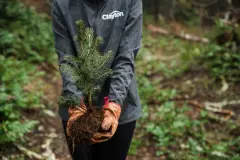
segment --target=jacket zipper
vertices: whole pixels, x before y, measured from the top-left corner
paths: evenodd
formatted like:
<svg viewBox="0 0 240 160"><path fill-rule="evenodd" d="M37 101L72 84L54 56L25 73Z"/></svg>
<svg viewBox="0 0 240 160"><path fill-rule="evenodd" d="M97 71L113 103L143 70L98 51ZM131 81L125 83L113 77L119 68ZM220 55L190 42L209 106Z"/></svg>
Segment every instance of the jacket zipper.
<svg viewBox="0 0 240 160"><path fill-rule="evenodd" d="M93 26L94 31L96 31L96 24L99 12L99 0L95 0L96 5L97 7L97 11L95 13L95 18Z"/></svg>

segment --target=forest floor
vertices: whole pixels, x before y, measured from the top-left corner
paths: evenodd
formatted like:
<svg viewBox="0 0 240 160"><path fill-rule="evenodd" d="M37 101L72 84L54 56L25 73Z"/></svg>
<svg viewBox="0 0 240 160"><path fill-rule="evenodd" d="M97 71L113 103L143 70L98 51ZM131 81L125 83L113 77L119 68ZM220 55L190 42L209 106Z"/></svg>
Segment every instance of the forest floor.
<svg viewBox="0 0 240 160"><path fill-rule="evenodd" d="M129 160L163 160L168 159L166 155L156 156L156 152L160 149L156 147L157 143L153 137L155 135L147 130L149 123L146 121L151 119L158 124L157 120L153 118L158 107L162 107L163 101L176 101L175 107L182 108L184 103L192 101L199 103L197 104L189 104L188 107L192 109L183 115L193 118L191 119L198 119L203 109L196 105L202 105L204 102L222 102L225 100L240 100L240 85L228 83L224 81L216 82L210 77L208 72L201 66L197 65L193 65L185 71L184 69L177 71L176 67L179 68L179 64L172 68L172 64L174 60L180 61L178 55L166 55L167 51L163 51L167 48L161 45L154 50L153 54L148 55L146 49L150 47L146 44L140 53L140 56L136 63L137 73L140 79L138 79L140 88L139 88L141 97L145 96L143 89L142 78L147 78L158 91L161 91L159 97L152 97L147 103L149 108L147 117L145 116L140 120L138 128L137 127L128 159ZM48 73L41 80L44 84L44 97L41 102L45 104L46 108L42 110L37 110L24 113L39 121L39 123L33 132L28 134L26 137L26 143L23 143L24 147L40 155L52 157L48 159L71 160L68 150L62 128L61 120L57 113L58 108L57 99L61 92L61 78L58 72L44 69L39 67L40 71L44 70ZM228 105L225 109L229 109L233 111L235 115L231 115L230 119L239 124L240 122L238 116L240 113L240 108L238 103L233 105ZM210 130L216 130L223 133L225 126L224 122L218 122L207 127ZM19 151L16 147L10 146L12 155L16 154L16 157L23 153ZM154 46L155 40L158 42L159 37L155 35L147 34L152 40ZM216 114L211 111L206 111L217 117L227 117L223 114ZM173 99L167 97L177 90L177 94ZM233 131L235 135L240 134L239 128ZM164 69L160 67L162 64L166 64ZM229 132L222 136L228 136ZM172 152L174 152L175 148L171 148ZM24 159L28 159L25 154ZM28 158L32 160L37 158ZM149 83L147 88L151 86ZM169 123L171 123L171 119L169 119ZM177 130L172 132L179 132ZM171 44L170 40L168 43ZM160 97L161 101L158 100ZM138 141L143 141L142 143Z"/></svg>
<svg viewBox="0 0 240 160"><path fill-rule="evenodd" d="M207 70L200 64L196 60L201 51L195 50L204 46L171 37L164 37L150 32L145 27L143 39L143 47L140 52L136 64L137 74L139 85L139 90L143 106L143 116L139 121L130 151L128 160L150 160L183 159L219 159L228 157L229 144L234 152L238 146L240 149L240 139L232 145L231 141L237 140L240 133L240 120L239 116L240 112L240 104L223 104L226 102L240 100L240 84L229 83L225 79L217 80L211 76ZM62 128L61 120L57 113L58 109L57 100L61 92L61 79L58 71L47 70L39 66L39 71L43 70L47 72L39 81L43 81L44 85L44 96L41 101L47 107L41 110L38 109L23 113L40 122L32 132L25 136L25 143L21 144L25 149L20 150L18 145L7 145L4 153L6 156L12 154L11 159L21 159L21 154L24 159L44 159L43 156L50 160L69 160L71 159L69 154ZM233 111L231 115L227 113L215 112L213 108L206 108L206 103L213 103L222 110ZM176 32L187 29L174 23L172 29ZM203 33L196 31L188 30L186 31L195 34L200 35ZM238 126L229 129L229 125L234 125ZM159 108L164 108L170 110L159 110ZM37 0L35 5L41 5ZM171 117L172 112L178 112ZM27 4L31 1L24 0ZM170 111L171 105L175 106ZM182 109L188 107L187 111ZM174 118L180 116L179 120ZM42 7L38 7L40 11ZM182 117L189 117L187 119ZM165 127L167 129L162 131ZM169 158L170 156L175 158Z"/></svg>
<svg viewBox="0 0 240 160"><path fill-rule="evenodd" d="M63 132L60 118L57 113L58 107L57 103L57 99L60 94L61 90L61 79L58 73L53 72L49 74L42 79L45 84L45 97L42 101L49 107L42 111L37 110L35 111L31 111L31 118L39 120L39 124L32 133L28 134L26 138L27 142L23 146L41 155L41 154L50 156L52 159L65 160L71 160L68 150ZM225 99L235 99L240 98L239 92L240 88L240 85L229 86L227 90L223 94L219 95L219 90L206 87L210 80L207 73L201 68L193 68L185 73L180 75L175 78L163 80L161 84L162 91L167 88L172 88L177 89L182 91L181 95L184 96L189 95L190 98L200 102L211 101L222 101ZM156 149L154 140L149 140L150 145L137 146L137 152L133 155L129 155L128 160L155 160L166 159L166 157L162 156L159 157L155 155ZM237 120L237 117L240 113L240 109L239 105L230 105L229 108L233 110L236 114L232 118ZM196 118L200 112L201 108L194 108L197 106L192 106L195 110L188 115ZM163 75L159 74L151 75L151 79L157 79L162 77ZM139 135L142 130L137 129L135 139L137 139ZM177 106L181 107L182 103L180 99ZM16 155L20 154L16 151ZM152 137L147 137L150 139ZM153 112L154 110L150 111Z"/></svg>
<svg viewBox="0 0 240 160"><path fill-rule="evenodd" d="M152 56L153 61L146 65L143 64L148 63L138 59L136 66L137 70L140 80L144 76L148 78L150 81L154 82L154 87L158 88L157 90L165 91L167 92L162 94L163 101L177 101L175 106L181 108L185 102L193 100L200 104L204 102L222 102L225 100L240 100L240 85L227 84L225 81L216 83L210 78L208 73L200 66L194 66L186 71L184 71L168 78L167 78L165 74L174 70L170 66L164 69L168 71L156 70L161 63L159 58L157 61L159 55L164 60L164 64L170 65L173 61L172 57L164 59L164 55L161 55L162 49L158 48L159 52L155 52L156 54ZM25 137L26 143L23 144L24 147L40 155L44 155L50 157L49 159L67 160L71 160L68 150L63 132L60 118L57 113L58 108L57 99L61 91L61 78L57 71L47 71L48 73L41 79L44 84L45 95L41 102L47 106L44 110L35 110L24 113L36 120L40 121L35 129ZM156 156L156 152L159 150L156 146L157 143L154 139L154 134L146 130L149 124L145 121L150 119L156 111L156 106L160 107L162 102L157 101L154 98L147 102L149 109L147 118L145 117L138 124L143 126L137 128L128 160L160 160L169 159L164 155L160 156ZM240 121L239 119L240 109L239 104L234 105L227 105L226 109L230 109L235 113L229 118L239 125ZM193 104L187 106L192 109L192 110L185 115L197 120L203 109ZM13 159L20 155L24 155L24 159L28 159L26 154L21 151L15 146L9 146L5 147L12 150L5 152L5 154L11 153ZM218 130L222 135L226 124L222 124L225 122L220 122L212 126L207 126L211 130ZM178 93L174 100L169 100L168 98L164 99L164 94L171 94L165 90L178 91ZM235 136L239 135L240 131L236 129L234 132ZM214 114L215 117L225 117L226 115ZM143 143L140 143L141 139L145 139ZM176 55L173 59L179 59ZM161 83L155 83L155 82L160 80ZM43 70L40 66L38 70ZM144 93L140 93L143 98ZM34 156L30 159L36 159ZM143 54L144 50L139 53ZM141 69L144 65L145 69ZM162 97L154 97L158 99ZM140 81L140 87L142 85ZM146 140L147 142L143 144ZM174 153L174 148L172 150Z"/></svg>

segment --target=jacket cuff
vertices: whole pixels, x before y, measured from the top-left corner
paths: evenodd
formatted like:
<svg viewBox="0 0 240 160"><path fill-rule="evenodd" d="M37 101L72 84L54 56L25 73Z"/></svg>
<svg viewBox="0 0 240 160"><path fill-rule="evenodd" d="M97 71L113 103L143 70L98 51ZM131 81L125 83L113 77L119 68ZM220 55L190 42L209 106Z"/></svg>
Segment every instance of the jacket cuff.
<svg viewBox="0 0 240 160"><path fill-rule="evenodd" d="M109 97L109 102L113 102L119 104L122 108L123 105L123 101L124 103L125 98L115 98L110 96L112 95L107 96Z"/></svg>

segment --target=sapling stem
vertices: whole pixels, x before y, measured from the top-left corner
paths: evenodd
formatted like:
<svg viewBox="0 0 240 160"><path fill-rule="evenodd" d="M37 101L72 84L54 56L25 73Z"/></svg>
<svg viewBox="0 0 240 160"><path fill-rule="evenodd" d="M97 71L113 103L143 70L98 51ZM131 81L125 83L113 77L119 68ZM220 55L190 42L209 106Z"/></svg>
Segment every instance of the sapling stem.
<svg viewBox="0 0 240 160"><path fill-rule="evenodd" d="M91 109L92 105L92 92L90 91L88 95L88 100L89 106Z"/></svg>

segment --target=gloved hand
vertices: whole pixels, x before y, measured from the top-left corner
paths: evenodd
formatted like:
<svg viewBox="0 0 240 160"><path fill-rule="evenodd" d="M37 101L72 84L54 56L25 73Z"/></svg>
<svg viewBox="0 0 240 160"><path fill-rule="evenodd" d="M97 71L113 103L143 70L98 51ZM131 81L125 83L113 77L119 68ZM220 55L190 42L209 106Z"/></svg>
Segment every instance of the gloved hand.
<svg viewBox="0 0 240 160"><path fill-rule="evenodd" d="M68 110L69 116L70 117L67 124L67 135L71 137L72 135L71 129L72 129L74 123L78 118L82 116L87 112L87 108L85 104L84 103L83 99L82 99L79 106L74 106L76 107L70 106Z"/></svg>
<svg viewBox="0 0 240 160"><path fill-rule="evenodd" d="M111 127L115 125L118 125L118 121L120 116L121 110L121 106L118 104L113 102L109 102L108 97L105 97L105 103L103 108L104 110L104 119L101 126L103 130L108 131L110 128Z"/></svg>
<svg viewBox="0 0 240 160"><path fill-rule="evenodd" d="M120 116L121 111L121 107L117 103L111 102L109 102L107 97L105 97L105 103L103 108L104 112L104 119L101 126L102 126L103 130L96 133L88 140L88 143L91 144L103 142L109 140L115 133L117 129L118 124L118 120ZM74 126L73 126L75 121L85 114L87 111L87 109L83 101L83 99L78 107L69 107L69 110L68 110L70 118L69 119L67 125L67 132L68 136L73 137L71 130Z"/></svg>
<svg viewBox="0 0 240 160"><path fill-rule="evenodd" d="M118 121L120 116L121 110L121 108L119 104L113 102L109 102L108 97L104 97L105 103L103 107L104 111L104 119L101 126L104 131L95 133L93 137L90 140L92 144L97 143L103 142L109 140L115 133L117 129L118 125Z"/></svg>

